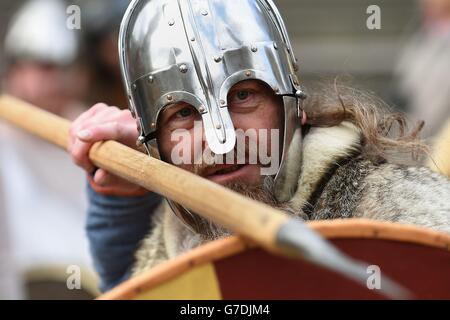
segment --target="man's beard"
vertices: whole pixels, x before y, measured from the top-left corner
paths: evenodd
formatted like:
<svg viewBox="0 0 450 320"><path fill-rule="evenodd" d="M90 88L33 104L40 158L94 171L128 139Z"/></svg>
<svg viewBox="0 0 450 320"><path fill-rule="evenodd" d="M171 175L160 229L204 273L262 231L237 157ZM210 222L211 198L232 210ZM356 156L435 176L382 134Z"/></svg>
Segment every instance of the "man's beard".
<svg viewBox="0 0 450 320"><path fill-rule="evenodd" d="M291 215L298 215L293 208L288 202L282 203L278 201L274 195L274 178L267 176L259 185L253 185L240 181L233 182L224 186L250 199L261 202L272 207L283 211ZM216 240L231 235L232 232L223 227L216 224L208 219L201 216L191 211L183 212L181 217L184 221L187 224L197 233L201 236L202 240L207 241Z"/></svg>
<svg viewBox="0 0 450 320"><path fill-rule="evenodd" d="M262 176L258 184L251 184L245 181L235 181L225 185L225 187L242 195L253 200L258 201L292 215L299 215L300 213L292 208L288 202L281 203L276 199L274 189L274 178L271 176ZM217 239L231 235L231 231L191 211L184 210L180 210L180 218L193 230L201 236L202 240L208 241ZM217 159L215 154L210 151L199 155L201 159L200 164L194 164L188 169L194 174L205 177L208 170L216 166L210 164L212 159ZM249 159L249 147L246 143L245 148L245 160ZM234 154L235 158L234 163L238 163L237 155L238 153L235 147ZM222 158L223 164L225 159Z"/></svg>

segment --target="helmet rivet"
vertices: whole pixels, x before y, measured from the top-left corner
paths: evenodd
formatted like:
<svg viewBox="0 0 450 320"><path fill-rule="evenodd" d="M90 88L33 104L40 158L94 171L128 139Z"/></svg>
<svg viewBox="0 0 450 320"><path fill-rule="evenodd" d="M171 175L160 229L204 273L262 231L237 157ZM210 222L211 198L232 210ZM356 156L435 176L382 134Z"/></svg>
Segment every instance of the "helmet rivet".
<svg viewBox="0 0 450 320"><path fill-rule="evenodd" d="M249 77L252 75L251 71L246 71L245 74L248 78Z"/></svg>
<svg viewBox="0 0 450 320"><path fill-rule="evenodd" d="M251 49L251 51L255 53L256 51L257 53L258 49L256 46L252 46Z"/></svg>
<svg viewBox="0 0 450 320"><path fill-rule="evenodd" d="M307 94L301 90L297 90L295 95L302 100L305 100L307 98Z"/></svg>
<svg viewBox="0 0 450 320"><path fill-rule="evenodd" d="M167 95L166 98L168 101L172 101L173 100L173 96L171 95Z"/></svg>
<svg viewBox="0 0 450 320"><path fill-rule="evenodd" d="M172 19L168 21L169 26L173 26L175 24L175 20Z"/></svg>
<svg viewBox="0 0 450 320"><path fill-rule="evenodd" d="M218 130L222 129L222 125L218 124L216 127L217 131Z"/></svg>
<svg viewBox="0 0 450 320"><path fill-rule="evenodd" d="M188 68L186 64L182 64L181 66L180 64L179 70L180 68L180 72L185 73L188 71Z"/></svg>
<svg viewBox="0 0 450 320"><path fill-rule="evenodd" d="M154 81L154 77L153 76L149 76L148 78L148 82L151 83L155 82Z"/></svg>
<svg viewBox="0 0 450 320"><path fill-rule="evenodd" d="M220 105L222 106L226 106L226 101L224 100L220 100Z"/></svg>
<svg viewBox="0 0 450 320"><path fill-rule="evenodd" d="M136 143L137 147L139 147L143 146L143 145L145 142L146 138L144 136L140 136L137 141Z"/></svg>
<svg viewBox="0 0 450 320"><path fill-rule="evenodd" d="M151 123L151 128L154 129L156 128L156 123Z"/></svg>
<svg viewBox="0 0 450 320"><path fill-rule="evenodd" d="M201 13L203 16L207 16L208 14L209 13L205 10L202 10Z"/></svg>
<svg viewBox="0 0 450 320"><path fill-rule="evenodd" d="M193 42L197 39L195 37L191 37L190 40L191 41Z"/></svg>
<svg viewBox="0 0 450 320"><path fill-rule="evenodd" d="M279 93L280 91L280 89L276 87L276 88L273 89L275 93Z"/></svg>
<svg viewBox="0 0 450 320"><path fill-rule="evenodd" d="M274 49L278 50L278 46L276 42L273 43Z"/></svg>
<svg viewBox="0 0 450 320"><path fill-rule="evenodd" d="M201 106L199 109L200 114L201 113L204 113L206 111L205 107Z"/></svg>
<svg viewBox="0 0 450 320"><path fill-rule="evenodd" d="M215 62L218 63L222 61L222 57L220 56L215 56L214 59Z"/></svg>
<svg viewBox="0 0 450 320"><path fill-rule="evenodd" d="M135 84L133 84L132 88L133 86L133 90L136 90L137 89L137 85Z"/></svg>

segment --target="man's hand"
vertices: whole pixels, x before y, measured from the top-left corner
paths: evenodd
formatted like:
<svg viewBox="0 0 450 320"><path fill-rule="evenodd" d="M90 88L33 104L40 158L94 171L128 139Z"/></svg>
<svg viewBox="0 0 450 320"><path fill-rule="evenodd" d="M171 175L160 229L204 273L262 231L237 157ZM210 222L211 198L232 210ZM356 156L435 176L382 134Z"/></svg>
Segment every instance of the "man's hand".
<svg viewBox="0 0 450 320"><path fill-rule="evenodd" d="M95 191L106 194L127 196L136 195L141 195L148 192L142 188L116 176L94 166L89 159L89 152L94 143L101 141L114 140L130 147L136 149L136 142L139 135L135 119L131 115L130 111L108 106L101 103L95 105L76 119L72 124L69 133L69 143L68 150L71 155L74 162L88 173L90 182Z"/></svg>

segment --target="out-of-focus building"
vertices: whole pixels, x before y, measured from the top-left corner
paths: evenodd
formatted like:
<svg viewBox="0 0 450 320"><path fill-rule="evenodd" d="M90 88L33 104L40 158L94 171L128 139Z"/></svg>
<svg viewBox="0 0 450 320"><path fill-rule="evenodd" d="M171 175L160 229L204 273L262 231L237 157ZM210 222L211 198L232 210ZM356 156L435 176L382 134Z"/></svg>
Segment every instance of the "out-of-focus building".
<svg viewBox="0 0 450 320"><path fill-rule="evenodd" d="M294 46L295 51L300 62L300 73L301 77L307 85L312 81L324 79L350 79L352 84L372 91L389 102L398 102L393 99L393 85L392 76L399 56L410 35L416 28L419 23L419 9L415 1L407 0L300 0L280 0L276 1L284 18ZM369 7L375 5L380 8L380 29L369 29L367 23L372 14L367 12ZM402 109L403 104L399 102L397 106Z"/></svg>

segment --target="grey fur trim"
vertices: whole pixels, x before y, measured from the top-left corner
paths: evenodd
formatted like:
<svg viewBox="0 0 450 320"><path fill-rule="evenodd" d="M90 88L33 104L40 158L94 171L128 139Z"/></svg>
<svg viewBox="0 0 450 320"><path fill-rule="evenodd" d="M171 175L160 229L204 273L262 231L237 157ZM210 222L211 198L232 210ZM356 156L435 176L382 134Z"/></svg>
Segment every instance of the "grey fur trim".
<svg viewBox="0 0 450 320"><path fill-rule="evenodd" d="M450 180L447 178L424 167L412 167L388 164L384 164L367 176L364 182L364 187L358 205L355 210L354 216L358 217L388 221L419 226L439 231L450 233Z"/></svg>
<svg viewBox="0 0 450 320"><path fill-rule="evenodd" d="M372 161L360 154L361 146L360 132L352 123L344 122L337 126L329 128L314 128L305 136L301 154L301 172L299 176L292 172L286 179L298 179L298 187L288 206L295 215L308 218L314 220L358 217L416 225L450 233L450 180L423 167L410 167ZM136 254L135 274L149 269L158 264L174 257L203 243L199 236L188 229L173 213L166 203L154 216L154 225L150 234L142 243Z"/></svg>
<svg viewBox="0 0 450 320"><path fill-rule="evenodd" d="M376 166L372 162L361 157L346 159L341 160L342 164L336 162L335 167L331 167L329 172L324 175L322 180L310 197L303 209L308 215L311 220L317 220L347 218L354 217L354 212L362 196L365 185L365 179L367 175L376 170Z"/></svg>
<svg viewBox="0 0 450 320"><path fill-rule="evenodd" d="M132 270L132 274L135 275L148 270L159 264L168 260L168 256L164 241L163 232L164 228L163 219L165 214L163 204L161 204L159 208L153 213L152 225L150 234L143 240L135 254L135 263Z"/></svg>
<svg viewBox="0 0 450 320"><path fill-rule="evenodd" d="M136 261L132 270L133 275L141 273L194 248L204 243L203 239L192 231L175 215L166 201L164 201L153 215L151 232L141 243L135 255Z"/></svg>

